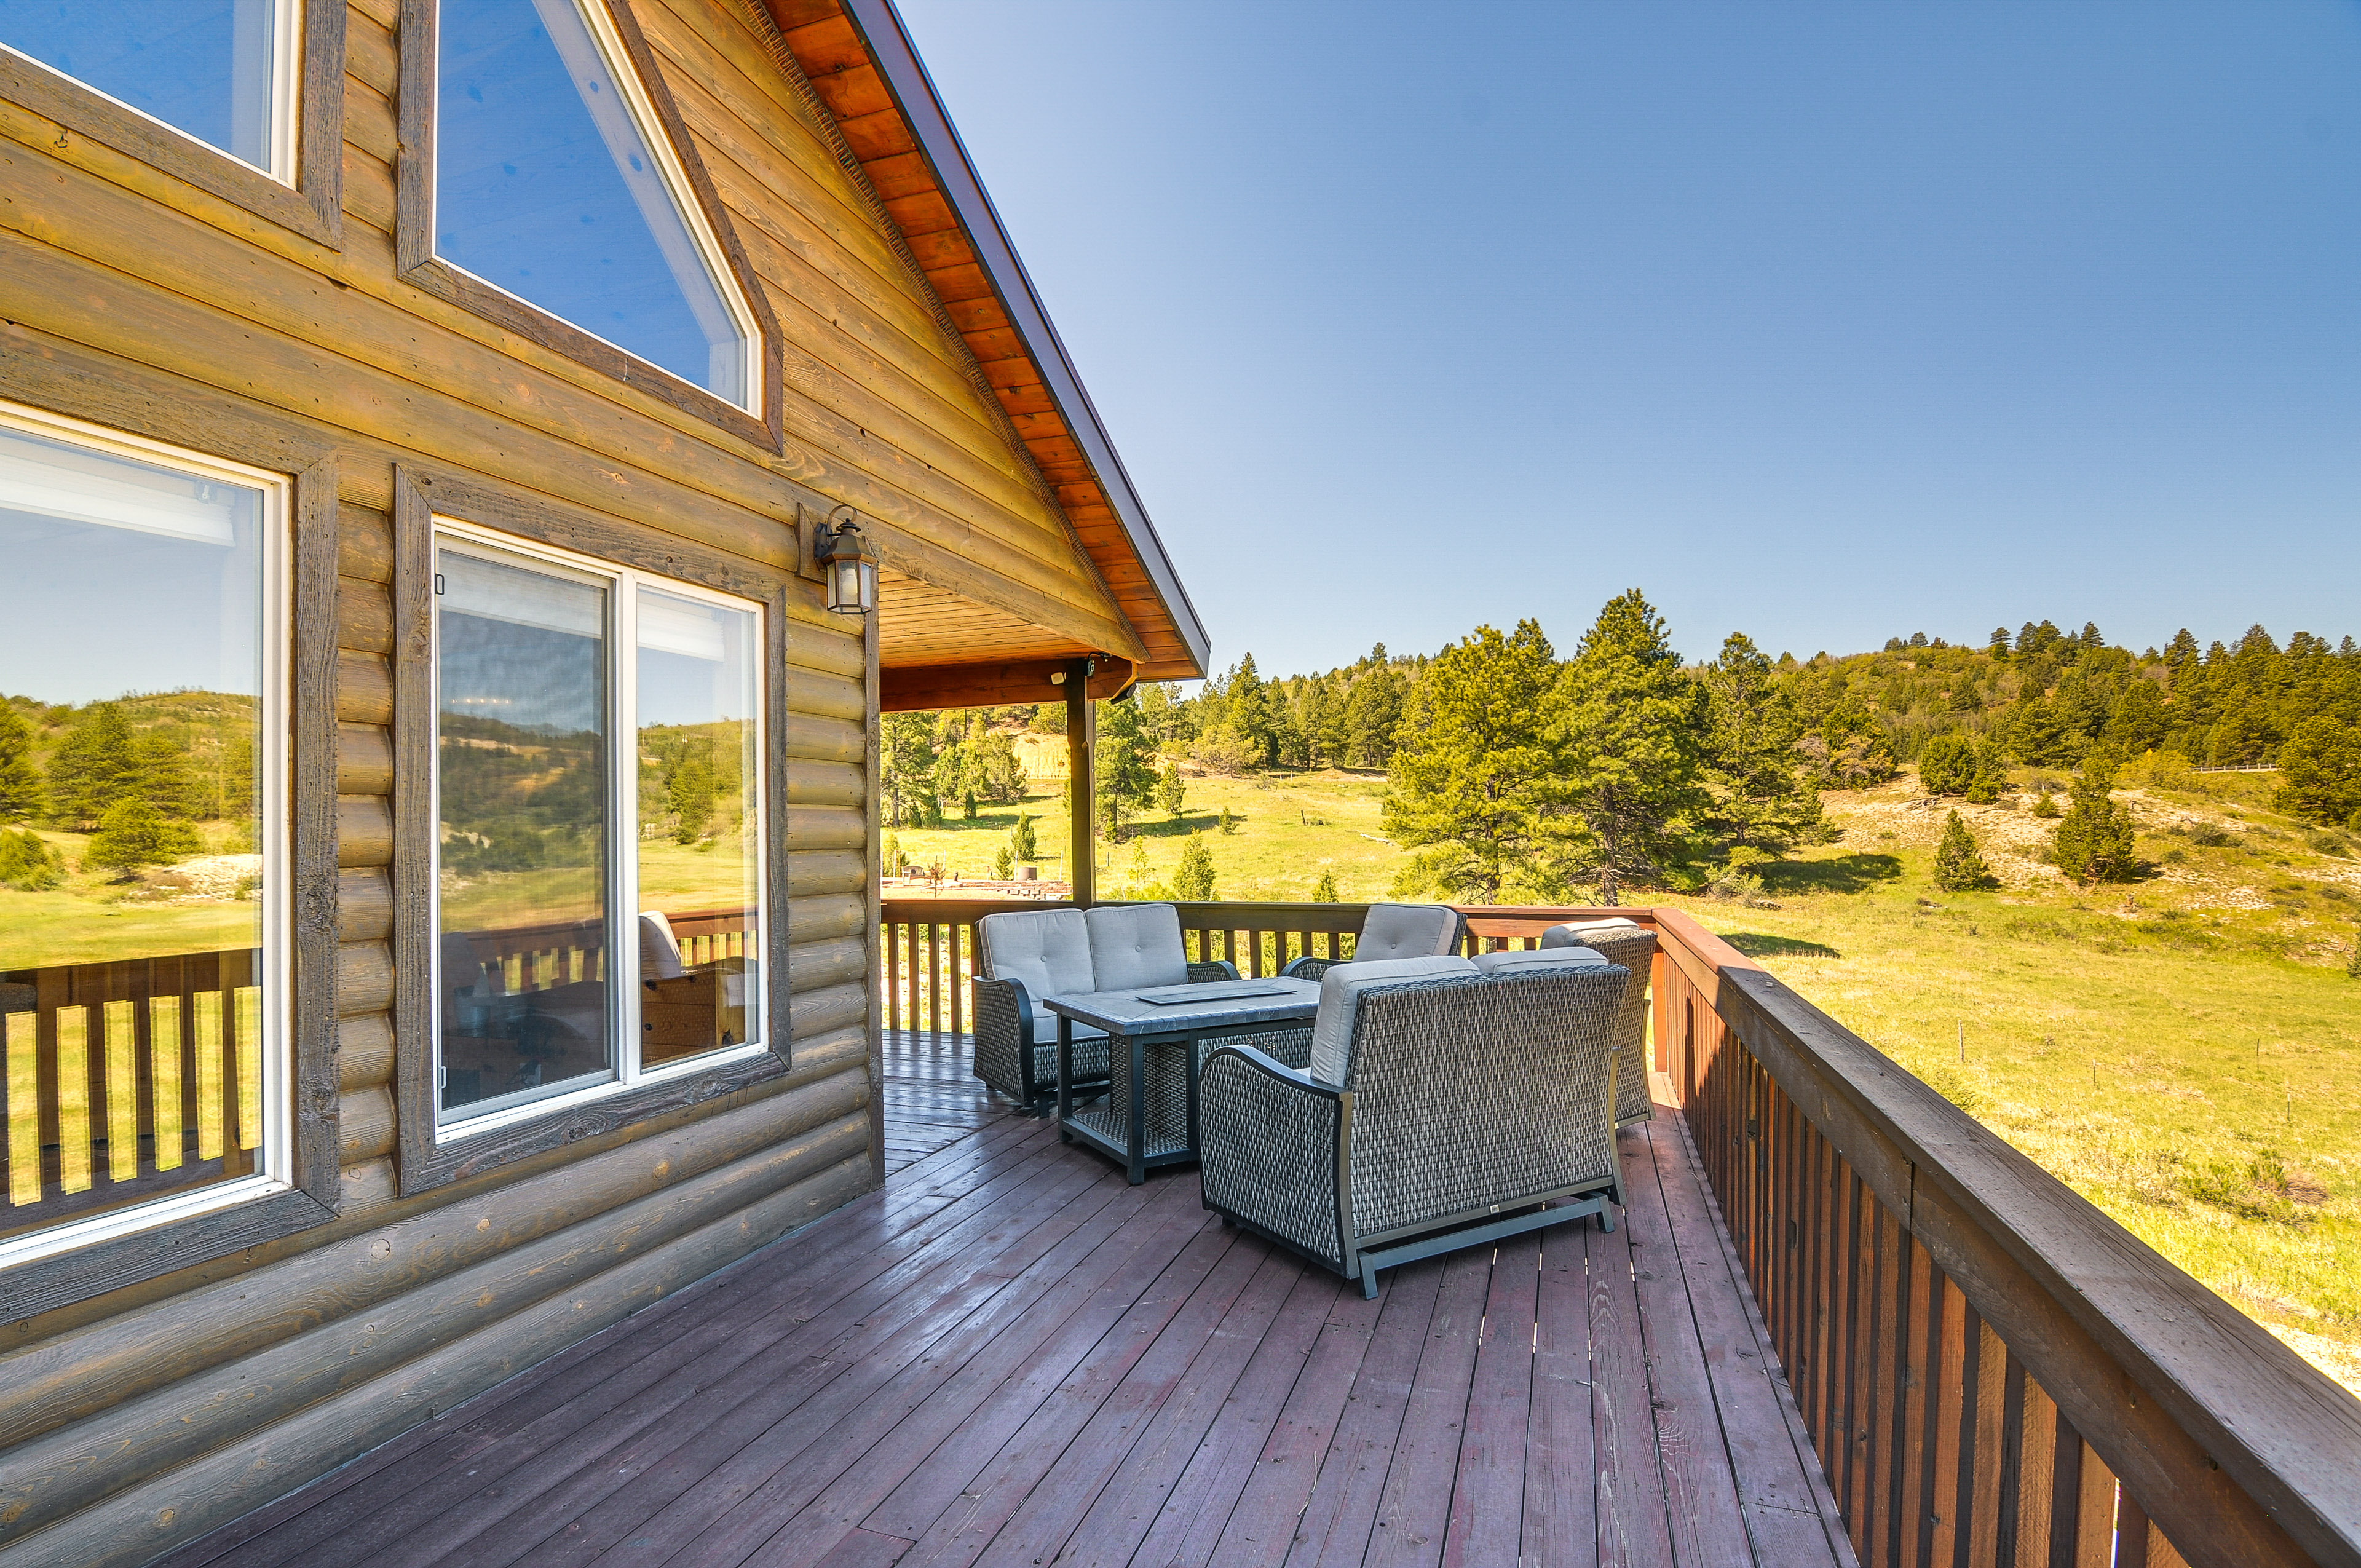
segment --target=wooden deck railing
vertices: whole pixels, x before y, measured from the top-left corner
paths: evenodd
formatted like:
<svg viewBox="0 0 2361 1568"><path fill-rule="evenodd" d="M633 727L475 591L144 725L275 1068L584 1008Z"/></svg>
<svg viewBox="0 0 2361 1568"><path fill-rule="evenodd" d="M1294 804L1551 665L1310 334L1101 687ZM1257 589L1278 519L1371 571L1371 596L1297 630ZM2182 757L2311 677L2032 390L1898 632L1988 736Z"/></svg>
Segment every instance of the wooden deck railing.
<svg viewBox="0 0 2361 1568"><path fill-rule="evenodd" d="M2361 1405L2240 1313L1918 1080L1686 916L1668 909L1466 908L1470 948L1531 944L1551 924L1615 913L1642 921L1661 938L1653 980L1652 1063L1673 1085L1860 1558L1870 1568L2361 1568ZM1035 901L887 899L884 908L883 973L888 1028L964 1030L977 919L1000 908L1041 908ZM1226 958L1260 975L1302 952L1345 953L1367 905L1180 905L1191 956Z"/></svg>
<svg viewBox="0 0 2361 1568"><path fill-rule="evenodd" d="M10 970L0 987L0 1236L250 1172L262 1132L261 1000L250 949Z"/></svg>

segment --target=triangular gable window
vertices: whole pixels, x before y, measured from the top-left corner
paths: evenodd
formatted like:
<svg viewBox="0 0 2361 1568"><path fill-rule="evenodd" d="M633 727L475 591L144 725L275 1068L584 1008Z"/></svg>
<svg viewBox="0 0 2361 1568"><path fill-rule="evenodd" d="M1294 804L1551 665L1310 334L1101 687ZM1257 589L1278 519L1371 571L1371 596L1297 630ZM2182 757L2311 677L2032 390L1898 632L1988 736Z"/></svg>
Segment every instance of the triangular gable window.
<svg viewBox="0 0 2361 1568"><path fill-rule="evenodd" d="M743 409L760 407L752 373L755 324L598 0L443 0L439 13L434 249L442 259Z"/></svg>

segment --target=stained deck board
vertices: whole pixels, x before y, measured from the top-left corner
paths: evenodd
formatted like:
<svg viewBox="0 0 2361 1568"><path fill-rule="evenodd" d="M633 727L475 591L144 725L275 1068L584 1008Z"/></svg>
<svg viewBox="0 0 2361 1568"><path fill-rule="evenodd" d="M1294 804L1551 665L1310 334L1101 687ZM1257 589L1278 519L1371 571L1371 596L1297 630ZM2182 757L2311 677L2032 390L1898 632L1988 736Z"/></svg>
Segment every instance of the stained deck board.
<svg viewBox="0 0 2361 1568"><path fill-rule="evenodd" d="M1852 1568L1851 1549L1676 1113L1621 1135L1631 1207L1615 1234L1578 1222L1389 1274L1374 1302L1332 1275L1205 1214L1187 1170L1128 1189L1114 1168L984 1093L956 1036L887 1038L884 1091L892 1171L885 1187L174 1555L170 1568L204 1564L713 1565L1111 1564L1622 1563L1679 1568Z"/></svg>

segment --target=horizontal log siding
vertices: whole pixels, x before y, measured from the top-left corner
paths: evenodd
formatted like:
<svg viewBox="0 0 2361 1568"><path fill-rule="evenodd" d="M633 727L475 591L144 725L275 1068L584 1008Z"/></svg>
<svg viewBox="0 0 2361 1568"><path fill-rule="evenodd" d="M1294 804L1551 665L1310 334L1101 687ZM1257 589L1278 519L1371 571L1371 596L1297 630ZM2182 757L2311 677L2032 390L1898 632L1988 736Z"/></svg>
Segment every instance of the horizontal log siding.
<svg viewBox="0 0 2361 1568"><path fill-rule="evenodd" d="M392 537L390 519L383 510L339 499L339 674L356 666L377 673L378 680L361 679L356 704L338 698L338 920L341 941L337 968L339 1151L343 1217L357 1220L391 1202L397 1187L392 1159L397 1137L392 1017L393 977L390 942L393 907L388 869L392 857L390 683L384 674L392 641ZM377 700L380 682L386 694L381 709Z"/></svg>
<svg viewBox="0 0 2361 1568"><path fill-rule="evenodd" d="M760 43L728 5L688 0L649 17L665 69L720 61L681 95L703 156L729 162L733 207L785 331L791 429L784 452L766 452L394 278L396 4L361 0L348 14L343 245L325 248L11 104L0 107L0 266L12 297L0 338L0 395L84 411L203 446L208 420L237 417L272 439L331 446L338 453L336 1025L341 1215L333 1223L5 1326L0 1336L0 1563L137 1563L272 1497L848 1199L875 1181L866 915L872 650L803 580L791 581L780 749L787 758L785 796L773 803L788 846L787 966L792 1066L782 1077L408 1200L399 1197L392 960L393 467L405 462L476 477L789 571L797 509L852 499L961 593L1046 613L1092 647L1129 638L1046 499L1034 494L929 313L810 128L785 122L794 94L764 78Z"/></svg>

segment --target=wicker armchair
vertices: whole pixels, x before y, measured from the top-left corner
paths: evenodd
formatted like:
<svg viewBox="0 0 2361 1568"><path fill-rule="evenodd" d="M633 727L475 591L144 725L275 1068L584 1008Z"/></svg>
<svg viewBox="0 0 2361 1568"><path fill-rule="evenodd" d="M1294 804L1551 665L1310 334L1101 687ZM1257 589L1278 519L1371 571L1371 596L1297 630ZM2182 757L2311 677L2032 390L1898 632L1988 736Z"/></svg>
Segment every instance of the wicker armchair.
<svg viewBox="0 0 2361 1568"><path fill-rule="evenodd" d="M1625 968L1586 958L1560 963L1522 962L1487 972L1464 960L1422 959L1416 973L1362 974L1342 965L1325 976L1312 1069L1293 1069L1250 1047L1224 1043L1209 1055L1199 1083L1202 1178L1204 1205L1352 1278L1373 1297L1379 1269L1595 1213L1609 1230L1623 1197L1614 1142L1615 1023L1631 976Z"/></svg>
<svg viewBox="0 0 2361 1568"><path fill-rule="evenodd" d="M974 1075L1029 1113L1042 1113L1057 1096L1057 1016L1038 1004L1043 995L1238 979L1235 966L1224 961L1190 962L1181 945L1177 913L1168 905L1011 912L987 916L978 923L977 975L972 986ZM1104 1033L1080 1025L1074 1028L1073 1068L1077 1091L1104 1092L1109 1080L1108 1047Z"/></svg>
<svg viewBox="0 0 2361 1568"><path fill-rule="evenodd" d="M1464 918L1449 906L1381 904L1370 906L1349 959L1329 959L1302 955L1279 971L1286 977L1319 981L1330 968L1347 962L1388 961L1454 954L1460 948L1464 931Z"/></svg>
<svg viewBox="0 0 2361 1568"><path fill-rule="evenodd" d="M1633 978L1618 1017L1615 1036L1622 1066L1618 1080L1616 1116L1618 1126L1653 1118L1653 1106L1648 1080L1646 1053L1649 981L1658 944L1653 932L1628 919L1616 918L1550 927L1541 938L1541 949L1587 948L1631 970Z"/></svg>

